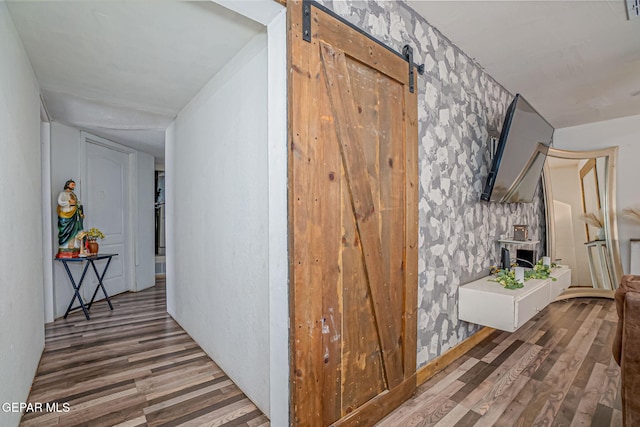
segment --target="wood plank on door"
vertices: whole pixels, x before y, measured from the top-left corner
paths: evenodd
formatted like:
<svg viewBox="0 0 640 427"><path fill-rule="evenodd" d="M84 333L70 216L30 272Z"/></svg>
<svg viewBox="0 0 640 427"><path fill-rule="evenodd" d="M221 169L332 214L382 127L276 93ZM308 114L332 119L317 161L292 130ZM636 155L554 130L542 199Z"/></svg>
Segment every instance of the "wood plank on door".
<svg viewBox="0 0 640 427"><path fill-rule="evenodd" d="M412 394L415 388L417 281L417 97L408 90L408 62L321 10L312 9L312 39L310 43L301 39L301 3L294 1L289 4L290 45L290 188L289 196L291 240L291 374L292 424L297 425L371 425Z"/></svg>

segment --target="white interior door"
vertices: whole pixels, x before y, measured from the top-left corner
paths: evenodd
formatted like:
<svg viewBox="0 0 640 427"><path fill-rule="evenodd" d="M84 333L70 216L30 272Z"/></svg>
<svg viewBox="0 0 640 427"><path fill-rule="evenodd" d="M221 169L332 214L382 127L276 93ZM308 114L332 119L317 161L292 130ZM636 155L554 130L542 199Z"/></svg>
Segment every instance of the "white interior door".
<svg viewBox="0 0 640 427"><path fill-rule="evenodd" d="M105 235L105 239L99 240L100 248L99 253L115 253L119 254L111 260L111 264L103 282L110 296L130 290L129 265L130 261L129 228L129 223L128 219L130 210L129 201L130 181L129 172L129 154L93 143L87 143L86 154L86 183L83 190L85 221L85 229L95 227L101 230ZM83 287L85 295L89 301L97 283L93 272L87 272L88 276L92 279L92 286ZM100 260L98 266L98 270L101 274L106 260ZM96 299L104 298L100 290Z"/></svg>
<svg viewBox="0 0 640 427"><path fill-rule="evenodd" d="M556 234L555 232L556 259L560 260L559 263L566 265L571 269L572 273L578 271L576 263L576 255L575 251L576 243L574 238L573 219L573 214L571 205L554 199L554 213Z"/></svg>

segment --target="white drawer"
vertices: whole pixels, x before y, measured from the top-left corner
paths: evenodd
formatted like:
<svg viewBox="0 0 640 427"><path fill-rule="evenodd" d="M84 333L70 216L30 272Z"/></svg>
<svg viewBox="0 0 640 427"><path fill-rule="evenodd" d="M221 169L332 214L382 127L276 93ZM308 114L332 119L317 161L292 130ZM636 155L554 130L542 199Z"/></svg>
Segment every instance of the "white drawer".
<svg viewBox="0 0 640 427"><path fill-rule="evenodd" d="M515 329L520 327L548 305L550 301L549 298L549 289L545 286L541 286L534 291L515 300Z"/></svg>
<svg viewBox="0 0 640 427"><path fill-rule="evenodd" d="M480 324L494 328L511 332L515 331L514 322L514 295L501 294L499 291L503 289L501 285L495 282L491 282L491 286L495 288L495 292L475 289L465 286L459 287L459 310L458 308L459 319L472 323Z"/></svg>
<svg viewBox="0 0 640 427"><path fill-rule="evenodd" d="M551 281L549 289L550 289L550 301L554 301L557 297L568 289L571 285L571 270L567 266L563 266L559 268L552 271L552 276L556 278L556 281Z"/></svg>

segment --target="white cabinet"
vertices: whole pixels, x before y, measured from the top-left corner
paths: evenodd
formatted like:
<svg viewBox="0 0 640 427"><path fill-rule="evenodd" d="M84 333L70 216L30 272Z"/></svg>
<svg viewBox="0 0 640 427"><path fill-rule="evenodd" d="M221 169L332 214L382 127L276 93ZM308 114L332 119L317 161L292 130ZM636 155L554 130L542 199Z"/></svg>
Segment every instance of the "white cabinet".
<svg viewBox="0 0 640 427"><path fill-rule="evenodd" d="M629 274L640 275L640 239L630 239L630 269Z"/></svg>
<svg viewBox="0 0 640 427"><path fill-rule="evenodd" d="M566 265L553 270L552 276L557 278L557 282L550 279L540 280L534 279L526 281L523 288L512 290L506 289L496 282L490 280L492 275L459 287L459 305L458 310L460 319L466 321L510 332L514 331L524 324L556 298L561 293L568 288L571 282L571 271Z"/></svg>

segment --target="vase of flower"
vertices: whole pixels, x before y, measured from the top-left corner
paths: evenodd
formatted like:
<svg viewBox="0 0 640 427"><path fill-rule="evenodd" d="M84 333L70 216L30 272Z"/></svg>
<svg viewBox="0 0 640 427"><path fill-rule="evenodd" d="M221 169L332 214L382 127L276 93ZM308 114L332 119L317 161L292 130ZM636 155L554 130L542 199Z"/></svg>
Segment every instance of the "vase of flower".
<svg viewBox="0 0 640 427"><path fill-rule="evenodd" d="M95 255L98 253L99 249L99 245L96 239L89 239L87 243L88 251L90 255Z"/></svg>
<svg viewBox="0 0 640 427"><path fill-rule="evenodd" d="M96 228L92 228L87 231L84 231L79 234L80 238L86 239L86 248L89 255L94 255L98 254L99 249L99 245L96 239L104 239L105 237L102 231Z"/></svg>

